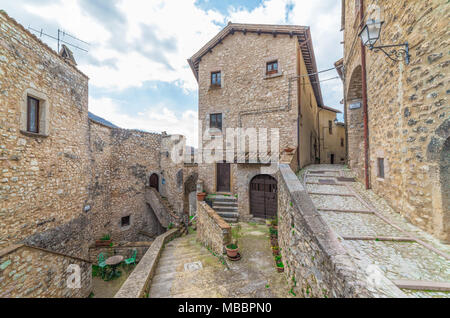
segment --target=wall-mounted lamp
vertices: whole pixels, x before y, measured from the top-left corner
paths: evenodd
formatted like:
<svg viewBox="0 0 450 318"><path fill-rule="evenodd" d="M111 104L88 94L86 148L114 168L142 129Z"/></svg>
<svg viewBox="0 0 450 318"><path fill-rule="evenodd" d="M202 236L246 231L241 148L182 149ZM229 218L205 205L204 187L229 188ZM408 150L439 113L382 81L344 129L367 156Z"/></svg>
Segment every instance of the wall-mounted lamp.
<svg viewBox="0 0 450 318"><path fill-rule="evenodd" d="M359 35L364 45L368 47L371 50L380 50L389 58L394 61L400 61L404 59L406 64L408 65L410 61L409 46L408 42L403 44L393 45L386 45L374 46L380 37L381 30L384 23L384 21L377 21L373 19L369 19L363 28ZM394 49L389 52L387 52L383 49L388 48L393 48L396 47L405 47L401 49Z"/></svg>

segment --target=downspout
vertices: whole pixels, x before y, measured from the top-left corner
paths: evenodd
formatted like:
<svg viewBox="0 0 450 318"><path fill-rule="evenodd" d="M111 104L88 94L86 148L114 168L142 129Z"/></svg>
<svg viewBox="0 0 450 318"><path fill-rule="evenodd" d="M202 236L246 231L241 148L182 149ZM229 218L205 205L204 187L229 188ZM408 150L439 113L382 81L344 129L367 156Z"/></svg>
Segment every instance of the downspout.
<svg viewBox="0 0 450 318"><path fill-rule="evenodd" d="M318 149L319 165L321 162L321 148L320 135L321 137L320 130L320 112L324 109L320 108L319 109L317 115L317 121L318 139Z"/></svg>
<svg viewBox="0 0 450 318"><path fill-rule="evenodd" d="M362 41L360 41L361 49L361 55L362 77L362 97L363 101L364 123L364 154L365 158L364 162L365 174L365 185L366 189L370 189L369 174L369 139L368 116L367 88L366 65L366 54L365 47ZM365 13L364 12L364 0L360 0L360 25L364 24L363 23Z"/></svg>

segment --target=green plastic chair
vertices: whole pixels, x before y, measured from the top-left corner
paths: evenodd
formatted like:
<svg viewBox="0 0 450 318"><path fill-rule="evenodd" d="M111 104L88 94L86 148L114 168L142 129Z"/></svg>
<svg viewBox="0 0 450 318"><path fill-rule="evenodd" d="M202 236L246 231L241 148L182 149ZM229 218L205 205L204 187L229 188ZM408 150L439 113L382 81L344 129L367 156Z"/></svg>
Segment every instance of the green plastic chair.
<svg viewBox="0 0 450 318"><path fill-rule="evenodd" d="M104 278L105 272L106 267L107 269L107 264L105 262L105 258L103 253L100 253L98 256L98 266L101 268L102 272L102 278Z"/></svg>
<svg viewBox="0 0 450 318"><path fill-rule="evenodd" d="M126 265L130 265L132 264L136 265L136 261L137 251L138 250L134 249L132 254L131 258L125 259L125 263Z"/></svg>

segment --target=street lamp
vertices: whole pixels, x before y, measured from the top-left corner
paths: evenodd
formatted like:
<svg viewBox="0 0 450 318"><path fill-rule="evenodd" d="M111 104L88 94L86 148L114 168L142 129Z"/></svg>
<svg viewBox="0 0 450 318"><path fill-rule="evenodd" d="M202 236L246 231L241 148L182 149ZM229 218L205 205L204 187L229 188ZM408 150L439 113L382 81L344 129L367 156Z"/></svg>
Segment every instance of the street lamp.
<svg viewBox="0 0 450 318"><path fill-rule="evenodd" d="M380 50L389 58L394 61L399 61L404 59L407 65L409 64L410 60L409 50L409 46L408 42L403 44L393 45L386 45L374 46L380 37L381 31L384 21L377 21L373 19L369 19L363 28L359 34L359 35L364 46L366 46L371 50ZM401 49L392 49L389 53L384 50L386 48L393 48L396 47L405 47Z"/></svg>

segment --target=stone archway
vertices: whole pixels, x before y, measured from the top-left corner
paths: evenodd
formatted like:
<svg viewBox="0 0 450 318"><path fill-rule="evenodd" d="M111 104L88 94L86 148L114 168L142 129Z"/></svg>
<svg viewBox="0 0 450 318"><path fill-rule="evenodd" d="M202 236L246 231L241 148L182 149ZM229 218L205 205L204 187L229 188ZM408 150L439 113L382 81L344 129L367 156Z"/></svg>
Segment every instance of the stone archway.
<svg viewBox="0 0 450 318"><path fill-rule="evenodd" d="M156 173L152 173L149 179L149 186L156 189L159 193L159 177Z"/></svg>
<svg viewBox="0 0 450 318"><path fill-rule="evenodd" d="M362 103L362 69L361 65L357 65L352 71L346 94L346 111L348 130L348 157L349 166L362 178L364 175L364 151L360 151L364 148L364 115Z"/></svg>
<svg viewBox="0 0 450 318"><path fill-rule="evenodd" d="M191 194L195 193L198 179L198 174L194 172L187 178L184 184L184 194L183 205L183 209L186 214L192 214L190 213L194 207L194 202L192 202L192 198L197 198Z"/></svg>

